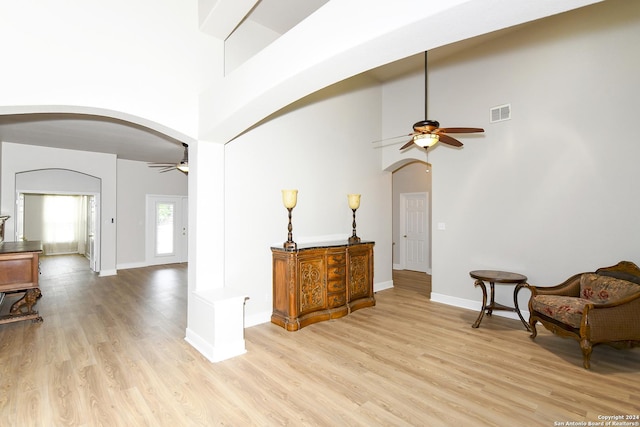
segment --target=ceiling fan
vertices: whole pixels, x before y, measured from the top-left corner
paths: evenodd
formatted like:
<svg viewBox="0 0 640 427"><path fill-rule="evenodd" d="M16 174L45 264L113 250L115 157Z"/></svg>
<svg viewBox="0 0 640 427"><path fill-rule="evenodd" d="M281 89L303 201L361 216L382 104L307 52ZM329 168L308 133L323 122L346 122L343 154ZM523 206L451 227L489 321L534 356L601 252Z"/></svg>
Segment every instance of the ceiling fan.
<svg viewBox="0 0 640 427"><path fill-rule="evenodd" d="M447 134L470 133L477 133L484 132L484 129L472 127L457 127L441 128L439 121L426 119L417 122L413 124L413 132L407 135L412 137L409 141L402 146L399 150L404 150L414 144L424 148L426 150L439 142L457 147L463 146L462 142ZM426 50L424 54L425 76L425 116L427 116L427 91L428 83L427 60L427 53ZM389 138L394 139L399 137Z"/></svg>
<svg viewBox="0 0 640 427"><path fill-rule="evenodd" d="M182 142L182 146L184 147L184 152L182 160L178 163L148 163L148 166L152 168L158 168L160 173L162 173L177 169L178 170L188 175L189 168L188 159L188 144Z"/></svg>
<svg viewBox="0 0 640 427"><path fill-rule="evenodd" d="M434 120L425 120L414 123L413 127L413 132L407 136L412 136L412 139L402 146L399 150L403 150L415 144L426 149L434 145L438 142L441 142L452 146L459 147L464 146L461 142L447 134L452 133L475 133L484 132L483 128L461 127L440 128L439 122Z"/></svg>

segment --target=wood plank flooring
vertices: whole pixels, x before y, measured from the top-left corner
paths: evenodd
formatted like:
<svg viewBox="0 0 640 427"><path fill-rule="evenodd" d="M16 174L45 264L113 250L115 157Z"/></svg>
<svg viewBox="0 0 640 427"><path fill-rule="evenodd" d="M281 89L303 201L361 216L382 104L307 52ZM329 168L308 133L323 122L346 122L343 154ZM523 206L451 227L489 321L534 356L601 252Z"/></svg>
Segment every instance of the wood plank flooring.
<svg viewBox="0 0 640 427"><path fill-rule="evenodd" d="M311 325L293 333L269 323L245 329L247 354L217 364L210 363L184 341L186 322L186 265L180 264L118 271L118 276L100 278L70 261L59 265L46 258L42 263L42 297L37 306L45 321L40 324L25 322L0 326L0 426L284 426L552 426L570 422L598 422L600 416L640 414L640 349L620 351L604 346L594 348L591 371L582 369L580 348L574 340L558 338L540 327L538 338L531 340L519 321L494 316L484 319L479 329L470 328L478 314L474 312L431 302L423 292L397 282L397 287L377 293L377 306L360 310L343 318Z"/></svg>
<svg viewBox="0 0 640 427"><path fill-rule="evenodd" d="M430 298L431 292L431 276L423 272L407 270L393 270L392 277L394 284L396 288L400 287L404 289L413 291Z"/></svg>

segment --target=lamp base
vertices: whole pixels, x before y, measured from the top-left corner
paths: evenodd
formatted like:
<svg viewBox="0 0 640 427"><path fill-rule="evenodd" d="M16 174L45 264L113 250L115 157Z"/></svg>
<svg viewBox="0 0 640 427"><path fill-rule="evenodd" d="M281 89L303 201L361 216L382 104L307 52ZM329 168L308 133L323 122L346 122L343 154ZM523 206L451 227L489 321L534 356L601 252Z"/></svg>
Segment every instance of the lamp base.
<svg viewBox="0 0 640 427"><path fill-rule="evenodd" d="M360 237L354 236L350 236L348 240L348 244L353 244L360 243Z"/></svg>
<svg viewBox="0 0 640 427"><path fill-rule="evenodd" d="M293 241L285 241L283 245L284 249L288 251L293 251L297 250L297 243Z"/></svg>

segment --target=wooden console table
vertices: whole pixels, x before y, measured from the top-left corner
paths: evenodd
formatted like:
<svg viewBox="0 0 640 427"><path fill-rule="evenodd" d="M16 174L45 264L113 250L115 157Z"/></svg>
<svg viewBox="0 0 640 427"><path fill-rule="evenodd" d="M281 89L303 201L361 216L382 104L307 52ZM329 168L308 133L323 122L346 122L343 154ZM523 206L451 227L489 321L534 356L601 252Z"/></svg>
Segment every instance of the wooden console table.
<svg viewBox="0 0 640 427"><path fill-rule="evenodd" d="M42 245L40 241L24 241L20 242L0 242L0 301L6 296L23 295L20 299L12 304L9 313L0 317L0 324L29 320L41 322L42 318L33 308L41 294L39 287L39 255L42 251Z"/></svg>
<svg viewBox="0 0 640 427"><path fill-rule="evenodd" d="M373 290L373 250L374 242L362 242L350 245L344 241L339 242L327 242L305 245L299 245L297 250L289 251L279 247L272 247L273 273L273 310L271 321L289 331L294 331L313 323L342 317L357 309L376 305Z"/></svg>

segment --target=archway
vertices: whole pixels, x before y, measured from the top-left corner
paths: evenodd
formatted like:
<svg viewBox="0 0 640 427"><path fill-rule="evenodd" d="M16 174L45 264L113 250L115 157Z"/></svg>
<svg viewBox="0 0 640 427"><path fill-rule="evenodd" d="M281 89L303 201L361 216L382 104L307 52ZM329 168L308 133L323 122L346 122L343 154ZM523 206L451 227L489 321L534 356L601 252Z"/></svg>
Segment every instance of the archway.
<svg viewBox="0 0 640 427"><path fill-rule="evenodd" d="M45 255L62 252L78 253L85 256L88 260L89 269L100 273L101 259L101 231L100 227L101 195L101 179L84 173L66 169L56 169L52 168L20 172L15 174L15 195L16 199L15 238L16 242L27 238L43 241L45 248ZM46 233L41 224L49 223L49 227L59 227L56 223L57 212L47 212L46 204L56 201L74 201L73 209L75 215L74 226L68 225L72 235L64 238L67 247L61 251L53 249L54 245L61 244L44 237ZM63 215L67 217L72 215Z"/></svg>

